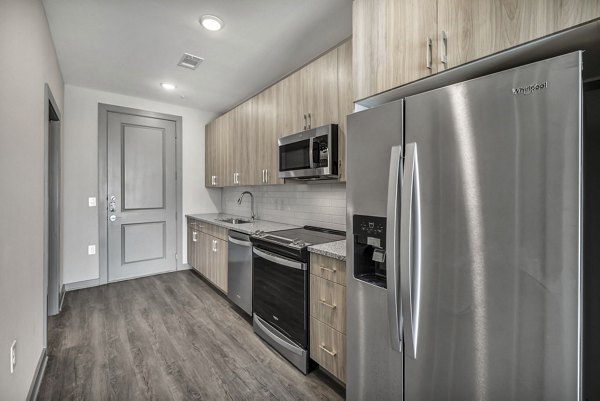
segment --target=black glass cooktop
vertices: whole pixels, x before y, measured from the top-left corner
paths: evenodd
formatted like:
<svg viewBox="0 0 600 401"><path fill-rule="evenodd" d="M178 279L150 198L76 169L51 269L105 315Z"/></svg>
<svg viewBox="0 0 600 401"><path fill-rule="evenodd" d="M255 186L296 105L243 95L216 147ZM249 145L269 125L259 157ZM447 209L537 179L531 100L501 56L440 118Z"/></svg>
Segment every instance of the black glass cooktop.
<svg viewBox="0 0 600 401"><path fill-rule="evenodd" d="M301 248L313 245L337 241L345 239L345 232L334 230L310 226L306 226L302 228L285 230L266 233L255 233L253 236L267 241L295 248Z"/></svg>

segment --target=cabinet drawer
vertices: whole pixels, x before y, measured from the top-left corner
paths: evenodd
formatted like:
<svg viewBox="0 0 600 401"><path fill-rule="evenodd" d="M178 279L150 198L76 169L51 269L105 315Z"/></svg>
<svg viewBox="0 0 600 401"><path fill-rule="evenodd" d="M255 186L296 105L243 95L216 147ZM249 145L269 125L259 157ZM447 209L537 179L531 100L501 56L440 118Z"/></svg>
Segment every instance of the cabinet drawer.
<svg viewBox="0 0 600 401"><path fill-rule="evenodd" d="M228 229L220 226L202 221L192 219L188 219L188 229L193 229L225 241L228 241Z"/></svg>
<svg viewBox="0 0 600 401"><path fill-rule="evenodd" d="M208 223L204 222L200 222L201 224L199 228L202 232L222 240L224 241L228 241L228 229L223 227Z"/></svg>
<svg viewBox="0 0 600 401"><path fill-rule="evenodd" d="M323 368L345 383L346 375L346 336L340 333L314 318L311 318L310 337L310 357L314 360Z"/></svg>
<svg viewBox="0 0 600 401"><path fill-rule="evenodd" d="M346 287L346 262L317 254L311 253L311 258L310 269L312 274L340 284Z"/></svg>
<svg viewBox="0 0 600 401"><path fill-rule="evenodd" d="M333 282L311 274L310 277L310 315L322 322L345 334L346 332L346 288Z"/></svg>

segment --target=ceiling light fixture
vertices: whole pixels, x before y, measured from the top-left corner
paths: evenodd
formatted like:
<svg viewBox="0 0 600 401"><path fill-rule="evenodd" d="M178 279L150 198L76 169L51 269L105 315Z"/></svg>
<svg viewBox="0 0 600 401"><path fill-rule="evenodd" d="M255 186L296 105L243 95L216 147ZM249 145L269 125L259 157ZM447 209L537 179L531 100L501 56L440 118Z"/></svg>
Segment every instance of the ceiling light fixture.
<svg viewBox="0 0 600 401"><path fill-rule="evenodd" d="M205 15L201 16L199 21L202 26L206 29L210 31L216 31L220 30L223 26L223 21L219 18L213 15Z"/></svg>
<svg viewBox="0 0 600 401"><path fill-rule="evenodd" d="M177 87L173 84L169 83L162 82L164 83L160 83L160 86L164 89L169 90L173 90Z"/></svg>

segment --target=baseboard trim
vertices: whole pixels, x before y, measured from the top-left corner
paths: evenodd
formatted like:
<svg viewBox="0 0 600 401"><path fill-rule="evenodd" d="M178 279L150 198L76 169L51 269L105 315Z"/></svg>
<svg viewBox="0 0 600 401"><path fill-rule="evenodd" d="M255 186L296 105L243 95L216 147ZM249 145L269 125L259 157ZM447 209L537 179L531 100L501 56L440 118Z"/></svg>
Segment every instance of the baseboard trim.
<svg viewBox="0 0 600 401"><path fill-rule="evenodd" d="M38 394L44 374L48 359L47 355L46 348L43 348L41 355L36 368L35 374L32 382L26 399L29 401L36 401Z"/></svg>
<svg viewBox="0 0 600 401"><path fill-rule="evenodd" d="M98 277L97 279L86 280L77 282L68 283L64 284L66 292L76 290L92 287L94 287L100 285L100 281Z"/></svg>
<svg viewBox="0 0 600 401"><path fill-rule="evenodd" d="M65 296L66 291L65 286L65 284L63 284L61 288L60 294L59 305L59 313L61 312Z"/></svg>

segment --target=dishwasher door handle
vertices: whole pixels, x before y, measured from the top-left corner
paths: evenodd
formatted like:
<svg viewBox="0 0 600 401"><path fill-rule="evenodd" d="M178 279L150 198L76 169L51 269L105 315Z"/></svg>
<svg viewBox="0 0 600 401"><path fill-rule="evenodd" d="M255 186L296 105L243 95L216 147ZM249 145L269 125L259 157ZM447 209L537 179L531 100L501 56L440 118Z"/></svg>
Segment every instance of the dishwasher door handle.
<svg viewBox="0 0 600 401"><path fill-rule="evenodd" d="M234 244L246 247L251 247L252 245L252 243L248 241L239 240L231 237L230 235L228 238L228 241Z"/></svg>

